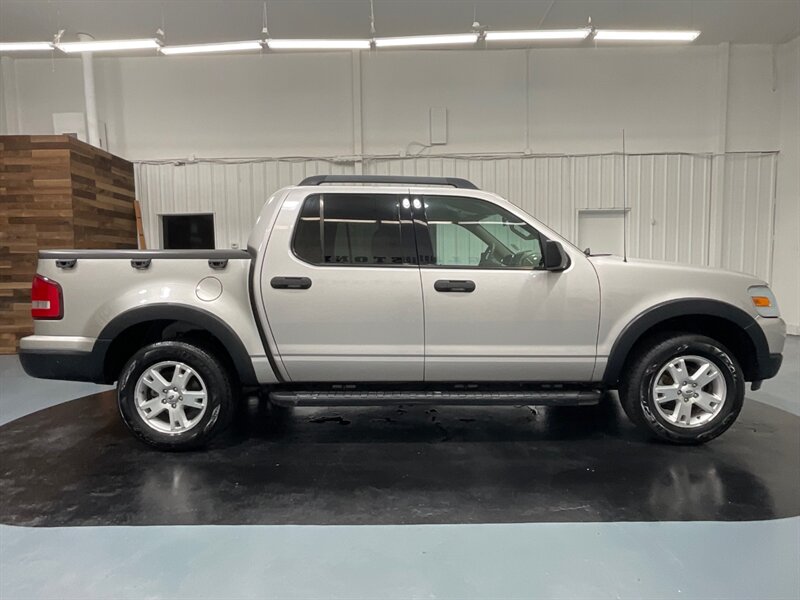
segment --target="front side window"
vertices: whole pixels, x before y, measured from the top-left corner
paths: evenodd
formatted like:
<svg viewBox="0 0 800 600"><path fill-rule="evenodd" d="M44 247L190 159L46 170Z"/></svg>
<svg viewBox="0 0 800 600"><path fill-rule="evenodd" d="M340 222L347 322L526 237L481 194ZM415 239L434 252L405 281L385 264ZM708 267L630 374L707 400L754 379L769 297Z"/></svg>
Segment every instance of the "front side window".
<svg viewBox="0 0 800 600"><path fill-rule="evenodd" d="M305 199L295 231L293 243L294 252L301 259L315 265L395 266L404 264L408 259L404 256L398 197L391 194L315 194Z"/></svg>
<svg viewBox="0 0 800 600"><path fill-rule="evenodd" d="M543 260L540 235L535 229L511 213L489 202L469 197L426 196L424 202L431 242L435 257L432 264L437 266L491 268L541 268Z"/></svg>

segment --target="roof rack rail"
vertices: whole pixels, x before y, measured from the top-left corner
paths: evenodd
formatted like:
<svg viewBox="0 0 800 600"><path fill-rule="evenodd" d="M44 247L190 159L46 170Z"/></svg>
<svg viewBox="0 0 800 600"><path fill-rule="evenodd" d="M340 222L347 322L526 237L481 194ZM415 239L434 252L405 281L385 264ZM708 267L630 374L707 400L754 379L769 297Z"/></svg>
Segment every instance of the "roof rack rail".
<svg viewBox="0 0 800 600"><path fill-rule="evenodd" d="M300 182L299 186L312 186L324 184L368 183L373 184L396 184L419 185L439 185L465 189L478 189L476 185L466 179L450 177L395 176L359 175L317 175L306 178Z"/></svg>

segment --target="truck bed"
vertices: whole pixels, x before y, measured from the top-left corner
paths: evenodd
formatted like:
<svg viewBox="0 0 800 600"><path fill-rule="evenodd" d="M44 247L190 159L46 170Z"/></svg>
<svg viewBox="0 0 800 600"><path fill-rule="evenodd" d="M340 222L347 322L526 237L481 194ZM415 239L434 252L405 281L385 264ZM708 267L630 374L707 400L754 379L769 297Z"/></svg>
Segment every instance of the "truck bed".
<svg viewBox="0 0 800 600"><path fill-rule="evenodd" d="M237 347L236 362L246 370L246 378L270 381L272 377L250 302L251 255L245 250L110 250L61 249L40 251L37 272L60 286L63 318L36 321L36 334L21 341L21 353L49 355L53 359L58 356L75 358L93 366L92 371L83 374L82 379L93 381L103 380L103 360L96 359L107 352L111 342L146 315L148 319L187 322L207 330L216 324L225 340L236 340L226 345ZM259 375L251 376L253 363L259 366ZM55 360L46 361L58 367ZM64 358L65 369L70 363Z"/></svg>

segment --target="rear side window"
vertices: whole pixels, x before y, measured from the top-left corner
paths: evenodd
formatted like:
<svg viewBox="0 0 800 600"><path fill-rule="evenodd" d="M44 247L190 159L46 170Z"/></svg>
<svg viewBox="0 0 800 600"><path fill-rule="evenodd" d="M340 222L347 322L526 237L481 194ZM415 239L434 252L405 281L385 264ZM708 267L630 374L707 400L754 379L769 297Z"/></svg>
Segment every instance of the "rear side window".
<svg viewBox="0 0 800 600"><path fill-rule="evenodd" d="M405 264L410 258L404 256L398 196L390 194L315 194L305 199L294 234L293 247L295 254L301 259L314 265L396 266Z"/></svg>

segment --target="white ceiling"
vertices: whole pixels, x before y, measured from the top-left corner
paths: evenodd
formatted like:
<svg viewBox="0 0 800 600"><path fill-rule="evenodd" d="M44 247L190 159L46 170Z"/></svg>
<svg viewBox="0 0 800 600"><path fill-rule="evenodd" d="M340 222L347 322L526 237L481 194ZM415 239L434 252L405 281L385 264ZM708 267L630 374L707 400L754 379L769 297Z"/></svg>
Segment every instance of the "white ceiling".
<svg viewBox="0 0 800 600"><path fill-rule="evenodd" d="M800 0L374 0L377 34L386 36L469 31L475 15L480 23L493 29L572 28L585 25L590 16L596 28L632 28L699 29L703 31L696 44L739 43L782 43L800 34ZM80 31L90 33L98 39L152 37L159 26L164 28L168 44L250 39L260 38L264 0L0 0L0 41L50 40L59 29L67 29L65 39ZM369 0L267 0L269 30L272 37L369 37Z"/></svg>

